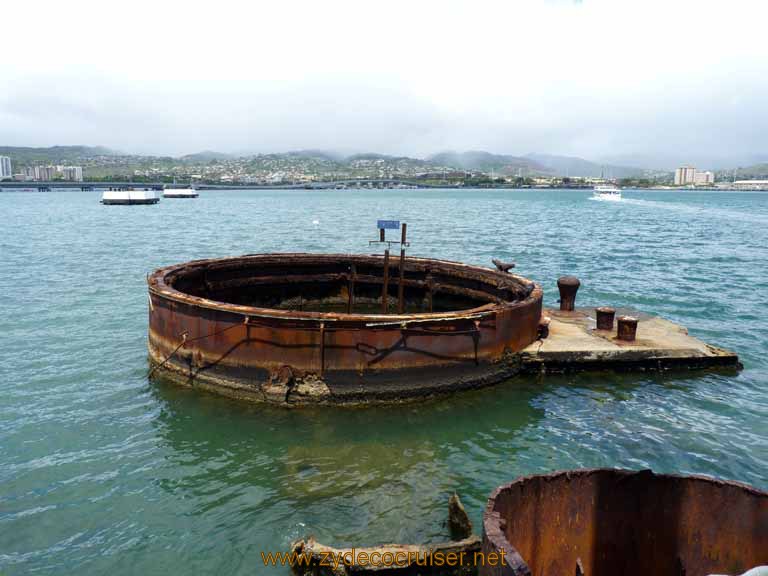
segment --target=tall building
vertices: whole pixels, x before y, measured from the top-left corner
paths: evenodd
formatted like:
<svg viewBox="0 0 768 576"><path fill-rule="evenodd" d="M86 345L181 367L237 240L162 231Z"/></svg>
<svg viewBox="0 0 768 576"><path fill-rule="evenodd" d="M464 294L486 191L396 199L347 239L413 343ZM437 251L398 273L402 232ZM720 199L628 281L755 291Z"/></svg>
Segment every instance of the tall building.
<svg viewBox="0 0 768 576"><path fill-rule="evenodd" d="M53 180L55 175L56 171L54 166L36 166L34 172L35 180L42 181L49 181Z"/></svg>
<svg viewBox="0 0 768 576"><path fill-rule="evenodd" d="M689 185L700 186L714 185L714 173L711 171L700 171L695 168L696 167L686 166L675 169L674 184L677 186L685 186Z"/></svg>
<svg viewBox="0 0 768 576"><path fill-rule="evenodd" d="M7 178L12 178L12 168L11 161L10 157L4 156L0 156L0 180Z"/></svg>
<svg viewBox="0 0 768 576"><path fill-rule="evenodd" d="M683 186L695 183L695 178L696 168L689 166L677 168L675 172L674 183L677 186Z"/></svg>
<svg viewBox="0 0 768 576"><path fill-rule="evenodd" d="M82 167L78 166L63 166L58 168L64 180L77 181L83 181L83 171Z"/></svg>

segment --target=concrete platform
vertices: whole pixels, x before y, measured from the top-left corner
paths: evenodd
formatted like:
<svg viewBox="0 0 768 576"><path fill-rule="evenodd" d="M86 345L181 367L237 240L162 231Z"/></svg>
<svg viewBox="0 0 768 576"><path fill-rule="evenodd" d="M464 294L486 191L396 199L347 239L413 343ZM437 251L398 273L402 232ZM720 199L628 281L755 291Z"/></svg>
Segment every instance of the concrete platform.
<svg viewBox="0 0 768 576"><path fill-rule="evenodd" d="M579 308L570 312L545 308L543 315L550 319L549 336L530 345L522 351L522 371L526 373L550 373L607 370L630 371L656 371L674 369L697 369L717 367L724 367L737 370L742 368L737 355L733 352L710 345L689 335L686 328L664 319L628 309L617 309L616 316L629 315L638 318L637 337L632 343L617 340L615 322L613 331L596 330L595 308Z"/></svg>

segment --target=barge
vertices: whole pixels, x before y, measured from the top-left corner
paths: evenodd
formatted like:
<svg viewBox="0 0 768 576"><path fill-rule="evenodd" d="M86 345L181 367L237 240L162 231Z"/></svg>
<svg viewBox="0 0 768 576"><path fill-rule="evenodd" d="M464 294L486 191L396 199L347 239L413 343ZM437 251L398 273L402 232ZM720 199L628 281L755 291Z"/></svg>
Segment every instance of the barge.
<svg viewBox="0 0 768 576"><path fill-rule="evenodd" d="M173 199L196 198L200 195L197 190L191 187L186 188L166 188L163 192L163 198Z"/></svg>
<svg viewBox="0 0 768 576"><path fill-rule="evenodd" d="M111 189L103 192L101 200L101 204L106 205L141 205L154 204L158 203L160 199L157 195L155 191L149 190L144 190L138 191L131 189Z"/></svg>

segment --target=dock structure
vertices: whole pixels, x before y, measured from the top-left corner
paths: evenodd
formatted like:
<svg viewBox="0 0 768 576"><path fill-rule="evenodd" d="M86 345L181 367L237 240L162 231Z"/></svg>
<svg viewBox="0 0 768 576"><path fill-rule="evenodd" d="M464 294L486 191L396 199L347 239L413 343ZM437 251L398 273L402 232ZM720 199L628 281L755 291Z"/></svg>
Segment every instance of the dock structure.
<svg viewBox="0 0 768 576"><path fill-rule="evenodd" d="M547 327L548 335L526 347L521 353L522 373L556 373L603 370L628 371L656 371L674 369L698 369L720 367L741 368L737 354L706 343L688 334L687 329L668 320L625 308L616 310L618 317L615 324L609 319L610 329L598 329L598 316L602 308L579 308L572 310L561 310L545 308L543 314L543 326ZM636 334L634 340L620 339L618 326L623 318L628 322L636 320Z"/></svg>

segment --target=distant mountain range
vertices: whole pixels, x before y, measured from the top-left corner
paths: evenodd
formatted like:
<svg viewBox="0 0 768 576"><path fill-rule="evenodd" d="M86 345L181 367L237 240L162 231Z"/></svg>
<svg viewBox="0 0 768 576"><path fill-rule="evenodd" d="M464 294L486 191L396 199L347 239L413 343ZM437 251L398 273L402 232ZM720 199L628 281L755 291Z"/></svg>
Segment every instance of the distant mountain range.
<svg viewBox="0 0 768 576"><path fill-rule="evenodd" d="M483 151L469 151L460 153L452 152L444 152L430 156L428 160L432 163L469 171L477 171L487 173L495 173L500 176L512 176L520 174L524 176L529 176L533 174L547 174L552 172L544 166L529 158L506 155L495 154Z"/></svg>
<svg viewBox="0 0 768 576"><path fill-rule="evenodd" d="M559 176L586 177L627 178L644 176L649 171L641 168L609 164L601 164L575 157L531 153L526 156Z"/></svg>
<svg viewBox="0 0 768 576"><path fill-rule="evenodd" d="M435 162L469 170L481 171L487 173L495 172L500 175L509 176L521 175L525 176L534 175L582 177L590 177L623 178L644 176L648 171L642 168L605 164L600 164L576 157L531 153L521 157L515 156L494 154L482 151L470 151L461 153L451 152L445 152L431 156L428 160Z"/></svg>
<svg viewBox="0 0 768 576"><path fill-rule="evenodd" d="M0 146L0 155L9 156L15 164L27 165L48 164L61 164L74 163L85 158L92 158L102 156L111 156L121 154L102 146L91 147L90 146L57 146L41 148L31 147L18 147Z"/></svg>
<svg viewBox="0 0 768 576"><path fill-rule="evenodd" d="M205 162L218 161L236 158L237 156L230 154L211 151L201 151L201 152L185 155L180 157L180 160L186 161L194 163Z"/></svg>
<svg viewBox="0 0 768 576"><path fill-rule="evenodd" d="M724 180L737 179L768 179L768 161L734 169L721 170L717 172L718 179Z"/></svg>
<svg viewBox="0 0 768 576"><path fill-rule="evenodd" d="M309 149L270 154L231 154L208 150L179 157L128 154L100 146L79 146L57 146L42 148L0 146L0 155L10 156L15 166L54 164L81 164L95 167L103 164L110 166L155 163L180 163L186 165L205 164L266 158L278 159L283 165L289 165L293 159L299 162L311 161L336 168L349 168L362 164L380 163L390 166L406 166L411 170L421 169L425 171L451 169L504 176L556 176L626 178L647 176L672 171L677 165L692 164L702 169L716 169L724 172L728 170L736 172L737 177L768 177L768 155L753 155L747 158L718 159L700 163L677 161L651 156L616 156L603 158L598 162L576 157L536 153L519 156L491 153L486 151L442 152L423 159L374 153L359 153L346 155L330 151Z"/></svg>

